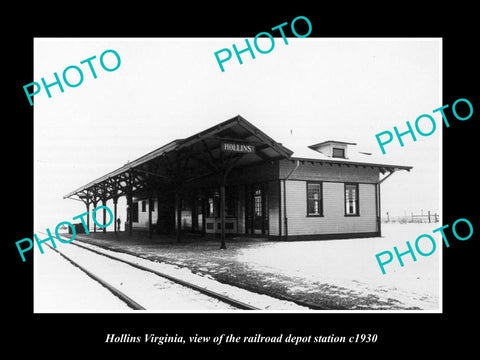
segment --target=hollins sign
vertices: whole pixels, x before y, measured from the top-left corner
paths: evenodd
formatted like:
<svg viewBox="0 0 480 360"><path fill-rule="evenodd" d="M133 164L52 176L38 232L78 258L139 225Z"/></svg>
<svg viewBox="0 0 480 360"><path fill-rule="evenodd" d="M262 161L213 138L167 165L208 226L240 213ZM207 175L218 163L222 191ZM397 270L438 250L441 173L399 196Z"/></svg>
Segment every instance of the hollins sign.
<svg viewBox="0 0 480 360"><path fill-rule="evenodd" d="M255 146L253 145L243 143L227 142L221 142L221 151L225 152L246 153L255 153Z"/></svg>

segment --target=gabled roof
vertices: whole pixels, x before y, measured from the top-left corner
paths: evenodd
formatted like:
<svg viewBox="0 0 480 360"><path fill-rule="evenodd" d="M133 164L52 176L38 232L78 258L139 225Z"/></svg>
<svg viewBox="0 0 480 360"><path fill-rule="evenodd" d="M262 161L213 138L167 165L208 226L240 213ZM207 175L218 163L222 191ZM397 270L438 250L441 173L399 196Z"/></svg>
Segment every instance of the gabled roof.
<svg viewBox="0 0 480 360"><path fill-rule="evenodd" d="M281 159L293 159L322 162L370 166L378 167L383 174L385 171L410 170L411 166L385 164L381 159L376 159L364 152L357 152L349 151L348 159L340 158L332 158L313 149L331 142L352 145L356 143L334 141L330 140L309 146L304 146L294 151L277 142L239 115L230 119L183 139L177 139L130 162L66 194L63 198L69 198L76 196L84 201L95 202L101 199L112 199L125 194L130 191L134 192L161 184L170 184L179 179L187 181L220 173L228 168L241 167ZM220 143L229 141L234 142L244 142L255 146L255 152L244 154L224 154L220 149Z"/></svg>
<svg viewBox="0 0 480 360"><path fill-rule="evenodd" d="M182 176L191 179L211 175L228 167L240 167L262 162L285 158L290 158L293 152L275 141L259 129L239 115L184 139L177 139L111 172L80 187L65 195L64 198L69 198L76 195L83 200L102 198L110 199L122 195L131 190L135 191L164 180L172 182L181 168ZM234 154L224 155L220 150L220 143L226 141L247 142L255 146L255 152L248 154Z"/></svg>
<svg viewBox="0 0 480 360"><path fill-rule="evenodd" d="M330 157L313 149L311 146L307 147L300 147L288 146L294 150L294 155L290 158L293 160L302 160L320 162L345 164L378 167L383 172L386 170L390 171L393 170L405 170L409 171L413 168L412 166L389 164L377 156L370 155L370 153L362 151L354 151L350 148L348 158Z"/></svg>
<svg viewBox="0 0 480 360"><path fill-rule="evenodd" d="M76 194L88 189L105 181L109 179L113 178L126 172L157 157L161 156L167 152L175 149L178 145L179 140L175 140L151 152L146 154L139 158L131 162L129 162L123 166L92 181L80 187L64 196L63 199L68 198Z"/></svg>

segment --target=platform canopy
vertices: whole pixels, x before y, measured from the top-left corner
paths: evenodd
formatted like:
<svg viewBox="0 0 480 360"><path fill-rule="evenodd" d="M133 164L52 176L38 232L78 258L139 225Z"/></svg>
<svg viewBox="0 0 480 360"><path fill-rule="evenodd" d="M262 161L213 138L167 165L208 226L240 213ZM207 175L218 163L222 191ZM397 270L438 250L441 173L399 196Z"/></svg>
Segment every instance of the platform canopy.
<svg viewBox="0 0 480 360"><path fill-rule="evenodd" d="M184 184L201 178L223 174L234 168L248 166L284 158L289 159L293 152L275 141L242 117L238 115L232 118L189 137L175 140L85 185L80 187L65 195L64 199L69 198L81 200L87 204L112 199L116 201L121 196L140 192L166 185Z"/></svg>

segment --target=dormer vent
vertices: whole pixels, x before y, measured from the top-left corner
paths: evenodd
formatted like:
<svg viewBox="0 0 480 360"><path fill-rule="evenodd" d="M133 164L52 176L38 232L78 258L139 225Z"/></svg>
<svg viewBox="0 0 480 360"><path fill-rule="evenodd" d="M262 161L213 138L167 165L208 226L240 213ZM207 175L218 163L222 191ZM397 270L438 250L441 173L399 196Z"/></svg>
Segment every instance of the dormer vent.
<svg viewBox="0 0 480 360"><path fill-rule="evenodd" d="M336 158L348 159L348 145L356 145L356 143L345 142L341 141L330 140L309 146L310 149L317 151L329 157Z"/></svg>

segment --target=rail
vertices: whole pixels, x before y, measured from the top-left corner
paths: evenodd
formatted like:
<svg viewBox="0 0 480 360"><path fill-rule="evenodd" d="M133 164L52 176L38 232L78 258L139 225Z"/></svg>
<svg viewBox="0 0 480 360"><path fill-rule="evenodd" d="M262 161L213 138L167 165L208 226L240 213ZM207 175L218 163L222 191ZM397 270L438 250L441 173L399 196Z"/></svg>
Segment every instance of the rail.
<svg viewBox="0 0 480 360"><path fill-rule="evenodd" d="M141 270L152 273L158 276L183 286L194 290L242 310L260 310L259 308L206 288L173 276L128 260L120 258L110 254L79 244L77 239L77 241L69 243L76 246L108 258L124 263ZM146 310L146 309L122 292L81 265L71 259L63 253L47 244L51 248L75 266L84 272L90 277L100 283L122 300L131 308L137 310Z"/></svg>

